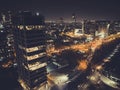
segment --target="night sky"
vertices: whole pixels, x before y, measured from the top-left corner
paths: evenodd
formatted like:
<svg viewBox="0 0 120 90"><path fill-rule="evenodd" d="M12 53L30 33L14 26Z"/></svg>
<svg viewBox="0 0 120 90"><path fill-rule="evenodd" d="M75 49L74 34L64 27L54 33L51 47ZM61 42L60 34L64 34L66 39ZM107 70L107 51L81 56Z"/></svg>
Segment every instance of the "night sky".
<svg viewBox="0 0 120 90"><path fill-rule="evenodd" d="M71 20L71 17L72 13L76 13L77 20L78 19L110 19L120 19L120 0L0 0L0 11L11 10L17 11L20 10L31 10L36 12L37 11L44 15L45 16L47 20L56 20L60 18L61 17L66 20Z"/></svg>

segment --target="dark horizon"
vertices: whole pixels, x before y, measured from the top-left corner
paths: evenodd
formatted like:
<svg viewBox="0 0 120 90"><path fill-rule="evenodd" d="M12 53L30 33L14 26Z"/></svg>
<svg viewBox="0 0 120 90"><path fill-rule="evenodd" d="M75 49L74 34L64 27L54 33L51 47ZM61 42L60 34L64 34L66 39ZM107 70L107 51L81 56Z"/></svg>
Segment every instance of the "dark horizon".
<svg viewBox="0 0 120 90"><path fill-rule="evenodd" d="M72 13L76 13L76 16L78 20L85 19L104 19L111 20L116 19L114 20L120 19L120 12L119 0L91 0L59 0L60 1L54 0L11 0L13 1L2 0L0 4L0 11L4 11L8 10L12 11L27 10L33 11L37 12L37 11L44 15L46 18L46 20L57 20L61 17L63 17L63 19L68 21L69 20L73 20L71 19Z"/></svg>

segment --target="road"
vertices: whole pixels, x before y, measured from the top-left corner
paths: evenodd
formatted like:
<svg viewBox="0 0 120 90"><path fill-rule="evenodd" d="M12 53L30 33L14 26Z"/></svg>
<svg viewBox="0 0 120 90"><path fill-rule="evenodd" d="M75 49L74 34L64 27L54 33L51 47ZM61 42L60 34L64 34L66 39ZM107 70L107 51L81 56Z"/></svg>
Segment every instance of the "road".
<svg viewBox="0 0 120 90"><path fill-rule="evenodd" d="M79 51L87 53L89 52L89 54L86 59L88 63L87 64L88 66L91 62L91 60L94 54L96 49L100 49L101 45L106 44L104 43L109 43L113 41L118 38L120 38L120 34L114 34L116 35L112 35L107 37L103 39L97 39L93 41L83 44L76 45L72 45L68 47L65 47L56 51L57 50L54 50L50 53L59 53L59 54L63 51L67 49L79 50ZM85 75L88 77L85 79L84 78L85 82L84 82L78 86L80 87L78 88L82 88L79 90L93 90L89 88L102 88L96 85L99 85L101 84L100 77L100 73L99 75L98 70L101 70L102 69L102 65L103 65L108 62L109 62L108 58L112 57L117 50L115 48L113 53L112 51L112 53L109 57L104 59L101 63L102 64L96 65L98 64L94 65L95 71L94 69L90 76ZM63 79L59 77L59 79L57 78L52 79L55 83L55 84L52 88L52 90L63 90L67 87L70 82L75 80L75 78L77 78L80 74L77 76L78 75L73 76L71 80L70 80L67 78ZM95 85L97 86L95 87L93 87ZM117 45L116 48L118 47ZM90 50L92 51L89 51Z"/></svg>

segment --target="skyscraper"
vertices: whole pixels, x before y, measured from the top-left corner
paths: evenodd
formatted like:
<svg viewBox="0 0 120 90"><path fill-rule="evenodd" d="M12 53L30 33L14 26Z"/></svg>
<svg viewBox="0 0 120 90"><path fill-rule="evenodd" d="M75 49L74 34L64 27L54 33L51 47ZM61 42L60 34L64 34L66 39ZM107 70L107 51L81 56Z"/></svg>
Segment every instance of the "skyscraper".
<svg viewBox="0 0 120 90"><path fill-rule="evenodd" d="M9 24L4 22L5 23L0 23L0 69L2 67L3 68L7 68L11 67L14 61L14 55L13 40L13 35L11 31L10 26Z"/></svg>
<svg viewBox="0 0 120 90"><path fill-rule="evenodd" d="M12 23L13 25L14 31L15 47L17 60L18 66L19 81L22 86L25 90L39 90L38 88L45 84L47 81L47 77L46 64L47 66L46 59L47 61L46 54L46 42L45 27L44 18L43 16L38 14L39 13L33 14L31 12L25 11L24 12L20 12L16 15L13 15L12 19Z"/></svg>
<svg viewBox="0 0 120 90"><path fill-rule="evenodd" d="M0 45L0 67L2 67L4 63L8 62L7 58L9 54L8 51L7 47L8 49L7 41L7 32L4 28L2 24L0 26L0 42L1 40Z"/></svg>
<svg viewBox="0 0 120 90"><path fill-rule="evenodd" d="M73 23L76 24L76 14L74 12L72 15Z"/></svg>

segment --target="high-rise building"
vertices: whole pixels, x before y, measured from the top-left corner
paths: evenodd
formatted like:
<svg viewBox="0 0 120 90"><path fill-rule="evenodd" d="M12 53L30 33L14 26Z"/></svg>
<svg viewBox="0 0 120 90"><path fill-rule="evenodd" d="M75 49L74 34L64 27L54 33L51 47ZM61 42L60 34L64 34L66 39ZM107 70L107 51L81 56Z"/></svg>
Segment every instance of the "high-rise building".
<svg viewBox="0 0 120 90"><path fill-rule="evenodd" d="M72 15L73 23L76 24L76 14L74 12Z"/></svg>
<svg viewBox="0 0 120 90"><path fill-rule="evenodd" d="M90 34L94 36L95 36L95 32L98 28L98 26L97 26L95 21L93 20L84 20L84 33L86 34Z"/></svg>
<svg viewBox="0 0 120 90"><path fill-rule="evenodd" d="M24 89L25 90L39 90L38 88L46 84L47 82L47 73L46 68L47 62L46 64L47 59L46 54L46 36L45 32L46 32L44 20L44 17L42 15L36 14L32 14L31 12L25 11L24 12L20 12L12 17L12 22L14 30L15 47L17 60L18 65L18 69L19 81L22 86Z"/></svg>
<svg viewBox="0 0 120 90"><path fill-rule="evenodd" d="M12 35L11 30L9 26L11 26L6 23L0 23L0 67L4 68L8 68L11 67L14 61L14 54L13 39L13 33Z"/></svg>
<svg viewBox="0 0 120 90"><path fill-rule="evenodd" d="M1 68L3 64L7 62L8 62L7 58L9 54L8 51L7 47L8 49L7 41L7 33L2 24L0 26L0 42L1 40L0 45L0 66Z"/></svg>
<svg viewBox="0 0 120 90"><path fill-rule="evenodd" d="M98 28L99 36L102 38L107 37L109 33L110 21L102 20L98 21L96 21L97 26L98 24Z"/></svg>

